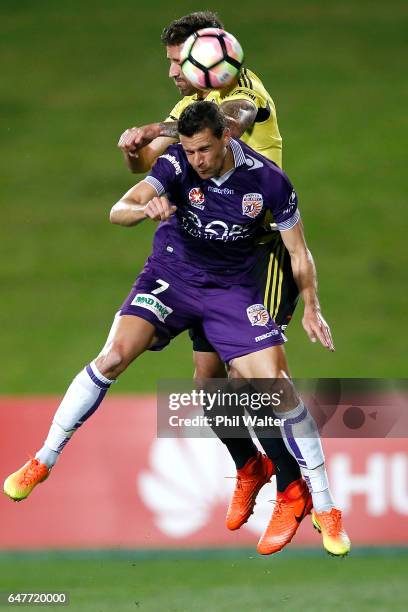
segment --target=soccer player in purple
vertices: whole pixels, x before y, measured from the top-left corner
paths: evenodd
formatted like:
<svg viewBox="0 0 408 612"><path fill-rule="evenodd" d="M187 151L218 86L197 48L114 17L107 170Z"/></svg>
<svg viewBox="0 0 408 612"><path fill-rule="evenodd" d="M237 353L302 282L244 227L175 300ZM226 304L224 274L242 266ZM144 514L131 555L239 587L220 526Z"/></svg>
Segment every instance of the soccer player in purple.
<svg viewBox="0 0 408 612"><path fill-rule="evenodd" d="M288 178L277 166L241 142L231 138L223 116L215 104L203 101L187 107L179 119L180 144L172 145L157 161L148 176L129 191L111 210L110 221L125 226L136 225L146 218L161 221L154 237L152 253L116 317L106 343L100 354L75 377L58 408L45 443L32 460L6 479L3 491L14 500L25 499L34 487L45 479L72 435L99 406L109 388L132 361L148 349L161 350L174 337L198 322L202 323L206 336L236 377L246 379L287 377L282 344L286 340L262 303L257 285L249 273L254 255L254 241L267 209L271 210L291 257L293 272L305 305L302 323L310 339L334 351L329 327L321 315L316 288L316 273L312 257L306 246L295 192ZM342 526L341 512L335 506L330 492L321 443L313 418L292 386L284 405L274 410L275 416L282 419L281 433L288 450L296 460L310 491L295 514L298 524L313 508L312 521L323 536L323 546L332 554L343 557L350 549L350 541ZM266 528L258 544L258 552L265 554L278 551L288 541L287 534L274 533Z"/></svg>

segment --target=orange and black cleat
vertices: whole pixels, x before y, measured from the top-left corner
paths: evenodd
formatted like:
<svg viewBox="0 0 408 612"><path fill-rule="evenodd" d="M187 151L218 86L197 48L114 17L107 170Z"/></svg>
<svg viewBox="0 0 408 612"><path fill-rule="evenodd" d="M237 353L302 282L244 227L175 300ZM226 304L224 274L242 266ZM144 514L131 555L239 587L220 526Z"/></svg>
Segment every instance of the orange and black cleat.
<svg viewBox="0 0 408 612"><path fill-rule="evenodd" d="M45 464L41 463L36 458L31 458L28 462L17 471L7 477L4 483L4 493L14 501L20 501L28 497L28 496L36 485L44 481L49 476L50 470Z"/></svg>
<svg viewBox="0 0 408 612"><path fill-rule="evenodd" d="M243 468L237 470L236 485L227 513L226 520L227 529L234 530L238 529L246 522L253 512L257 496L261 488L268 483L275 472L273 463L269 458L258 451L256 456L248 460Z"/></svg>
<svg viewBox="0 0 408 612"><path fill-rule="evenodd" d="M302 478L291 483L284 492L277 492L277 497L274 510L270 521L260 539L257 548L259 554L266 555L272 554L281 550L291 541L304 517L310 513L313 505L311 496L306 484Z"/></svg>

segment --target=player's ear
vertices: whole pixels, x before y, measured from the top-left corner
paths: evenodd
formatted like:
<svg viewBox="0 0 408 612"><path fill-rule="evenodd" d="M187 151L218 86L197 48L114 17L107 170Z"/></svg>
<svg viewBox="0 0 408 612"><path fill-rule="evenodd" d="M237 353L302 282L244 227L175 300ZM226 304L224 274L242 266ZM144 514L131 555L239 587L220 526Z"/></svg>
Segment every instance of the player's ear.
<svg viewBox="0 0 408 612"><path fill-rule="evenodd" d="M231 137L231 132L228 126L224 128L223 136L224 144L225 146L229 146Z"/></svg>

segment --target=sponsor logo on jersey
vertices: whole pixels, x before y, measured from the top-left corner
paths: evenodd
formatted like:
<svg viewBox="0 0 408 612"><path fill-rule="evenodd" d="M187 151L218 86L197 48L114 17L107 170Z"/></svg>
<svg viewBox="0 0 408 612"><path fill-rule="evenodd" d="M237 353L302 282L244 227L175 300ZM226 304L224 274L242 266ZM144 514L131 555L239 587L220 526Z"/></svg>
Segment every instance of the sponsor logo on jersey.
<svg viewBox="0 0 408 612"><path fill-rule="evenodd" d="M282 214L287 214L291 212L296 206L297 202L297 196L295 190L293 190L289 199L288 205L286 209L284 210Z"/></svg>
<svg viewBox="0 0 408 612"><path fill-rule="evenodd" d="M264 165L261 161L249 155L247 155L246 158L246 163L249 168L247 169L252 170L263 167Z"/></svg>
<svg viewBox="0 0 408 612"><path fill-rule="evenodd" d="M268 311L265 308L263 304L256 304L249 306L246 310L248 318L252 326L266 326L270 319Z"/></svg>
<svg viewBox="0 0 408 612"><path fill-rule="evenodd" d="M243 196L242 203L242 211L244 215L254 218L258 216L262 210L263 206L263 198L262 194L258 193L248 193Z"/></svg>
<svg viewBox="0 0 408 612"><path fill-rule="evenodd" d="M279 334L279 331L275 329L271 330L271 331L256 337L255 336L255 341L258 342L259 342L273 336L275 336Z"/></svg>
<svg viewBox="0 0 408 612"><path fill-rule="evenodd" d="M228 188L224 188L214 187L210 185L207 187L208 191L209 191L222 195L232 195L236 192L232 189Z"/></svg>
<svg viewBox="0 0 408 612"><path fill-rule="evenodd" d="M174 311L164 304L156 297L150 294L137 294L134 298L131 303L132 305L144 308L150 311L162 322L164 322L168 315Z"/></svg>
<svg viewBox="0 0 408 612"><path fill-rule="evenodd" d="M237 89L239 90L235 90L230 96L231 97L237 96L241 97L242 93L243 94L248 97L255 101L256 101L256 95L251 93L244 89Z"/></svg>
<svg viewBox="0 0 408 612"><path fill-rule="evenodd" d="M189 199L190 202L192 206L201 210L205 209L204 208L205 197L203 193L200 188L196 187L190 190L188 195Z"/></svg>
<svg viewBox="0 0 408 612"><path fill-rule="evenodd" d="M222 220L214 220L204 225L196 213L187 209L181 219L182 229L194 238L228 241L234 241L245 238L250 231L250 227L244 225L234 224L230 226Z"/></svg>
<svg viewBox="0 0 408 612"><path fill-rule="evenodd" d="M172 164L175 169L175 174L178 175L182 173L182 169L180 164L174 155L166 154L160 156L160 158L166 159L167 160Z"/></svg>

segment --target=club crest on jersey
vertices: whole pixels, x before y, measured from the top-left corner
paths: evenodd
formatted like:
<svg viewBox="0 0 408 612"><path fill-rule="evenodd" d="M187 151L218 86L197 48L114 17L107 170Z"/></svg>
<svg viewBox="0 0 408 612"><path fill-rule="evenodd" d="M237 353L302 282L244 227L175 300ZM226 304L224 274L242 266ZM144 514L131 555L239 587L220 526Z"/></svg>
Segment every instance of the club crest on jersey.
<svg viewBox="0 0 408 612"><path fill-rule="evenodd" d="M255 304L250 306L246 309L247 315L252 326L266 326L269 321L269 314L265 308L263 304Z"/></svg>
<svg viewBox="0 0 408 612"><path fill-rule="evenodd" d="M188 196L190 202L192 206L201 210L205 209L204 208L205 197L201 189L197 187L190 189Z"/></svg>
<svg viewBox="0 0 408 612"><path fill-rule="evenodd" d="M242 211L244 215L254 218L258 216L262 210L263 206L263 198L262 194L256 193L248 193L243 196L242 205Z"/></svg>

